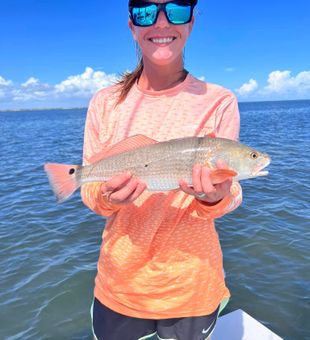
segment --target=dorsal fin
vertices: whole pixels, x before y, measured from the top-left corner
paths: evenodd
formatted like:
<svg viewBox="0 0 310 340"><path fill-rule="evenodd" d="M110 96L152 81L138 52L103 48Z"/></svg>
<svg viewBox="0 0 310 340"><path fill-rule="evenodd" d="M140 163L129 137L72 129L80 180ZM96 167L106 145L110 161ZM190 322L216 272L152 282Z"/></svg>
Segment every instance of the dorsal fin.
<svg viewBox="0 0 310 340"><path fill-rule="evenodd" d="M146 136L141 134L137 135L135 135L127 138L96 154L90 159L90 163L93 163L108 157L119 154L147 145L155 144L159 143L157 141Z"/></svg>

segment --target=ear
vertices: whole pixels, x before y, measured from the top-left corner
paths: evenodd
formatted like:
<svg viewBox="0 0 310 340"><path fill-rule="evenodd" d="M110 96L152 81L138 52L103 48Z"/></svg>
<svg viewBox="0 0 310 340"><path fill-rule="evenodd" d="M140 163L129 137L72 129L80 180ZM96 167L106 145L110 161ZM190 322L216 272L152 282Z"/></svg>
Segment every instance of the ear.
<svg viewBox="0 0 310 340"><path fill-rule="evenodd" d="M135 29L135 26L133 24L131 19L129 17L128 24L130 30L131 30L134 40L138 41L137 40Z"/></svg>
<svg viewBox="0 0 310 340"><path fill-rule="evenodd" d="M190 23L189 24L189 33L191 33L191 31L192 31L195 20L195 16L193 15Z"/></svg>

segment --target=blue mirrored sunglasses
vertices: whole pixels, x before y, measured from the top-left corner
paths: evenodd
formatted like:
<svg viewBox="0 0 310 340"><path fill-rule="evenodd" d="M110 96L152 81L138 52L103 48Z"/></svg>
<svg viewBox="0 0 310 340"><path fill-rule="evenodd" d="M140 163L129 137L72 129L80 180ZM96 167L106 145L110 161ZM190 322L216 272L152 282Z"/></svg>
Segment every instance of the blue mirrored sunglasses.
<svg viewBox="0 0 310 340"><path fill-rule="evenodd" d="M129 7L130 18L135 26L147 27L155 24L158 18L160 11L164 12L168 22L174 25L180 25L185 24L190 22L192 18L194 6L190 2L182 1L171 1L164 3L158 3L150 2L138 1Z"/></svg>

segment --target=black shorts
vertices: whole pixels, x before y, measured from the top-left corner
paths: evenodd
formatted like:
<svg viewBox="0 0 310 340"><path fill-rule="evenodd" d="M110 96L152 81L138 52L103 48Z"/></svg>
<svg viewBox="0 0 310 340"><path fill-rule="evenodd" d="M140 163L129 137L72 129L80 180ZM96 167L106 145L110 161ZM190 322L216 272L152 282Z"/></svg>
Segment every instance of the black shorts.
<svg viewBox="0 0 310 340"><path fill-rule="evenodd" d="M113 311L102 304L95 297L92 309L92 322L95 339L100 340L137 340L156 339L156 334L159 339L168 340L205 340L210 336L214 329L218 317L219 307L211 314L206 316L178 318L154 320L150 319L143 319L126 316Z"/></svg>

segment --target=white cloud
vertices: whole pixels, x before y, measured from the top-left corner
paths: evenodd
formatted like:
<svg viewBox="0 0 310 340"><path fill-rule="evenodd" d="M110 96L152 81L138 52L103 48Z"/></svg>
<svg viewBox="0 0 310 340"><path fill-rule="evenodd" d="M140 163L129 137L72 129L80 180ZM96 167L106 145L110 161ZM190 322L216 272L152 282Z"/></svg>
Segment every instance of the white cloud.
<svg viewBox="0 0 310 340"><path fill-rule="evenodd" d="M10 80L8 80L4 79L1 75L0 78L0 87L4 87L12 85L14 83Z"/></svg>
<svg viewBox="0 0 310 340"><path fill-rule="evenodd" d="M256 80L252 79L251 78L248 82L243 84L240 88L236 90L241 96L246 96L252 93L258 88L258 84Z"/></svg>
<svg viewBox="0 0 310 340"><path fill-rule="evenodd" d="M0 109L8 109L50 107L68 107L87 106L89 100L94 93L101 88L106 87L116 82L118 79L115 74L109 75L101 71L94 71L91 67L86 67L85 71L81 74L69 76L68 78L55 85L43 83L38 79L34 77L30 77L24 82L20 84L13 84L12 80L7 80L0 76Z"/></svg>
<svg viewBox="0 0 310 340"><path fill-rule="evenodd" d="M14 88L14 85L12 81L11 80L7 80L1 76L0 77L0 109L1 107L1 102L10 101L12 100L12 92Z"/></svg>
<svg viewBox="0 0 310 340"><path fill-rule="evenodd" d="M40 82L40 80L36 78L32 77L30 77L27 81L21 84L20 87L16 87L12 90L13 100L15 102L27 102L32 100L34 101L38 100L41 101L53 95L53 86Z"/></svg>
<svg viewBox="0 0 310 340"><path fill-rule="evenodd" d="M100 88L108 86L117 81L117 78L115 74L108 75L102 71L95 71L91 68L87 67L83 73L79 75L70 76L65 80L55 86L55 90L56 94L68 96L81 97L88 97Z"/></svg>
<svg viewBox="0 0 310 340"><path fill-rule="evenodd" d="M39 85L39 80L37 78L31 77L26 81L27 82L21 84L22 87L32 87L37 85L38 83Z"/></svg>
<svg viewBox="0 0 310 340"><path fill-rule="evenodd" d="M225 68L225 71L228 72L234 72L235 70L236 69L232 67L229 67Z"/></svg>
<svg viewBox="0 0 310 340"><path fill-rule="evenodd" d="M292 91L295 91L300 93L310 91L310 71L301 72L295 77L291 77L291 71L285 70L287 71L274 71L269 74L268 80L268 84L264 89L269 92L280 93L284 93Z"/></svg>
<svg viewBox="0 0 310 340"><path fill-rule="evenodd" d="M86 107L92 95L101 88L109 86L117 81L118 77L114 74L107 74L102 71L96 71L87 66L81 74L72 75L57 84L48 84L41 82L37 77L30 77L25 81L19 84L0 76L0 110L11 109L31 108L72 107ZM287 70L282 71L276 70L267 75L265 85L259 87L258 82L252 78L237 89L235 90L240 100L272 100L295 99L310 99L310 71L303 71L294 76ZM225 71L232 72L231 68L227 68ZM198 78L205 81L205 77L202 76Z"/></svg>
<svg viewBox="0 0 310 340"><path fill-rule="evenodd" d="M235 89L241 99L254 100L276 100L299 99L310 99L310 71L304 71L299 73L295 76L291 76L291 71L287 70L282 71L276 70L269 73L267 80L267 84L263 87L259 88L257 83L254 79L250 79L248 83L243 84L239 89Z"/></svg>

